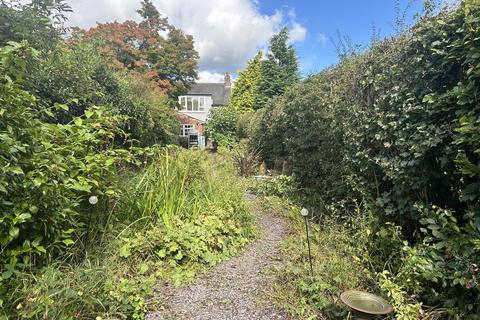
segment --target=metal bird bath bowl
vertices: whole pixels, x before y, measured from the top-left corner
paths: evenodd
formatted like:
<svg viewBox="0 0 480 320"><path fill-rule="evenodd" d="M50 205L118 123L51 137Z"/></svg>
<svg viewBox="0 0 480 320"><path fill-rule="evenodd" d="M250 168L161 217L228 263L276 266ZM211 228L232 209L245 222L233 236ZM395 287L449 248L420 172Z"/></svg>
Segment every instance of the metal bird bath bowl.
<svg viewBox="0 0 480 320"><path fill-rule="evenodd" d="M391 313L393 310L392 306L386 301L382 298L372 294L360 291L352 290L343 292L340 296L340 299L348 306L353 310L353 319L375 319L377 316L384 315Z"/></svg>

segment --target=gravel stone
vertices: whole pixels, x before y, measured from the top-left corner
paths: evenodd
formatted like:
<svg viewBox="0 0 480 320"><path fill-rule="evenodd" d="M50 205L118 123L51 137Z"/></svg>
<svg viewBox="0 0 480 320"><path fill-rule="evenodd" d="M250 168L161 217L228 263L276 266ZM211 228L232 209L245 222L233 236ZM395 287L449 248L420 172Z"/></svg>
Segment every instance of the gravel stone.
<svg viewBox="0 0 480 320"><path fill-rule="evenodd" d="M278 247L287 233L286 222L281 218L271 213L254 209L253 212L262 231L262 235L238 256L219 264L208 273L198 278L193 285L177 288L163 284L157 289L158 295L152 298L160 300L165 309L148 314L145 320L166 320L177 319L200 320L256 320L279 319L286 320L291 318L286 313L278 309L265 299L276 279L270 269L278 267L284 262ZM248 194L244 197L250 201L256 200L254 195Z"/></svg>

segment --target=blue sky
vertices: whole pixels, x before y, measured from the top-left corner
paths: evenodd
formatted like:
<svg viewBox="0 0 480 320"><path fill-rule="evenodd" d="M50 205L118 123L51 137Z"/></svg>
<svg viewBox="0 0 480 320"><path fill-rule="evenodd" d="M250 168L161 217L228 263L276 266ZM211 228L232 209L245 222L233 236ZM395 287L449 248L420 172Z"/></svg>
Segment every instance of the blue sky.
<svg viewBox="0 0 480 320"><path fill-rule="evenodd" d="M200 55L199 66L200 82L215 82L222 81L224 72L234 73L244 68L248 60L260 50L264 50L270 37L284 25L292 29L292 42L297 50L302 74L307 75L321 70L337 61L337 56L332 40L336 40L337 31L349 36L355 44L367 45L372 35L372 22L380 32L380 36L384 37L392 34L394 30L392 24L395 20L395 0L256 0L152 0L162 15L168 18L170 23L194 36L195 46ZM136 20L140 18L136 11L140 6L140 0L67 0L75 12L69 15L69 25L89 28L101 23L115 21ZM420 12L423 0L400 0L400 7L402 11L409 7L408 3L413 1L407 15L407 23L411 23L415 12Z"/></svg>
<svg viewBox="0 0 480 320"><path fill-rule="evenodd" d="M372 23L379 29L381 38L391 35L394 31L393 25L396 15L395 0L324 0L314 1L302 0L298 1L288 0L264 0L259 2L259 9L262 14L270 15L280 8L291 8L295 10L296 19L307 31L305 39L294 44L299 56L302 73L307 74L318 71L338 61L332 40L337 40L337 31L349 36L355 44L367 45L370 41L372 34ZM422 10L422 2L418 1L408 4L412 0L400 0L401 12L406 10L407 23L412 23L414 14Z"/></svg>

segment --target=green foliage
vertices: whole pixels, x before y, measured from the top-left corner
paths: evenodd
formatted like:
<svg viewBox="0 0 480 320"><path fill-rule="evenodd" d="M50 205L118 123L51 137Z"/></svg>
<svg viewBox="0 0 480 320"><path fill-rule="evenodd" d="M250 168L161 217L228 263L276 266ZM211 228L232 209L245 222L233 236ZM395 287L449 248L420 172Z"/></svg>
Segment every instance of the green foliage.
<svg viewBox="0 0 480 320"><path fill-rule="evenodd" d="M291 233L281 248L286 261L285 265L277 271L279 279L274 296L274 301L293 315L305 319L346 319L348 311L338 298L341 292L347 289L356 288L369 288L374 281L375 275L366 266L364 259L366 255L371 238L367 228L370 222L368 216L362 214L360 210L350 216L338 210L337 215L343 219L337 220L325 216L317 225L313 221L309 222L311 249L314 269L311 277L306 243L304 219L300 216L300 208L285 198L267 196L261 199L265 210L271 210L288 218L290 222Z"/></svg>
<svg viewBox="0 0 480 320"><path fill-rule="evenodd" d="M84 42L75 42L68 45L60 45L54 50L47 52L41 52L40 56L28 61L29 72L24 85L27 90L34 92L40 99L39 108L48 108L56 103L68 105L68 110L53 110L53 116L45 118L50 122L68 123L76 116L82 115L90 105L106 105L112 113L129 116L129 120L125 130L131 134L132 138L138 140L142 146L157 144L163 144L172 142L177 133L178 123L176 119L174 110L170 109L167 96L156 91L148 81L125 70L115 70L101 54L100 49L92 44Z"/></svg>
<svg viewBox="0 0 480 320"><path fill-rule="evenodd" d="M270 39L269 48L269 52L266 60L262 62L261 68L262 68L260 83L260 91L262 96L259 98L260 105L257 105L257 109L264 106L267 101L272 98L283 94L287 88L299 81L298 63L296 53L292 45L288 44L289 37L288 30L285 26L281 31Z"/></svg>
<svg viewBox="0 0 480 320"><path fill-rule="evenodd" d="M115 281L107 280L105 285L105 289L109 294L114 303L122 315L128 315L133 319L144 319L147 311L146 299L153 291L153 287L156 281L155 277L152 275L147 277L142 274L146 272L144 268L139 270L140 275L136 277L128 278L121 277L114 280ZM146 266L144 263L140 266Z"/></svg>
<svg viewBox="0 0 480 320"><path fill-rule="evenodd" d="M256 110L260 107L262 92L260 89L260 84L262 80L262 52L259 52L253 59L249 61L245 70L239 72L231 97L231 105L242 114L250 111Z"/></svg>
<svg viewBox="0 0 480 320"><path fill-rule="evenodd" d="M170 26L168 36L164 44L163 44L161 52L157 53L154 68L160 79L166 79L174 84L174 89L168 94L176 102L176 98L179 95L188 91L188 87L192 85L197 78L198 58L199 58L198 54L195 50L193 37L190 35L186 35L183 31L172 26Z"/></svg>
<svg viewBox="0 0 480 320"><path fill-rule="evenodd" d="M103 109L93 107L87 110L84 116L75 118L71 124L63 125L47 124L41 121L39 113L36 109L36 98L23 90L6 75L9 67L18 67L20 63L14 63L17 55L29 49L15 44L0 51L3 68L3 78L0 84L0 98L2 102L0 128L2 172L0 180L0 191L2 195L2 234L0 239L2 247L1 263L14 266L20 261L27 263L36 255L45 254L47 249L72 244L72 232L84 225L78 217L78 207L86 195L91 194L103 195L115 193L111 178L115 169L114 164L122 159L127 160L128 152L114 150L115 139L127 144L126 137L119 126L125 119L108 115ZM59 108L67 108L62 105L54 105ZM51 112L46 108L45 113Z"/></svg>
<svg viewBox="0 0 480 320"><path fill-rule="evenodd" d="M242 202L237 201L241 196L242 191L235 187L220 192L223 183L233 182L231 176L233 168L223 169L219 172L212 170L205 153L188 152L179 148L173 147L165 149L156 157L156 161L146 168L142 175L133 181L135 185L134 190L127 199L128 206L137 217L148 217L155 225L159 220L165 228L171 230L176 229L175 225L180 221L197 219L208 212L222 214L218 210L232 213L239 212L245 213L246 209Z"/></svg>
<svg viewBox="0 0 480 320"><path fill-rule="evenodd" d="M382 290L386 293L390 300L397 314L397 319L410 320L415 320L421 317L423 318L424 314L421 303L414 302L410 302L406 299L407 294L402 287L395 282L390 279L388 271L384 271L384 272L380 274L380 286Z"/></svg>
<svg viewBox="0 0 480 320"><path fill-rule="evenodd" d="M206 123L206 130L211 136L214 142L217 146L232 147L236 143L237 139L236 134L238 118L239 117L237 109L230 104L227 106L215 109L212 115Z"/></svg>
<svg viewBox="0 0 480 320"><path fill-rule="evenodd" d="M408 31L393 38L374 43L368 51L342 60L340 64L309 78L288 90L282 97L272 100L256 114L255 129L251 141L261 149L265 160L287 159L292 163L295 180L299 183L303 193L315 195L315 202L322 208L334 208L343 203L350 209L359 198L376 218L370 232L383 236L375 248L371 247L373 270L380 273L384 267L390 270L392 280L397 287L386 291L405 291L405 303L416 305L420 303L448 308L448 314L474 319L480 307L476 298L480 294L477 280L478 242L480 232L479 145L479 124L478 91L480 51L480 8L477 1L464 1L459 7L439 12L437 16L425 16Z"/></svg>
<svg viewBox="0 0 480 320"><path fill-rule="evenodd" d="M132 77L128 72L119 72L114 74L112 80L105 96L106 103L110 103L114 112L130 117L125 131L130 133L132 138L139 141L142 146L149 146L157 144L166 144L173 143L178 134L179 123L176 116L176 111L169 107L168 97L155 91L148 82L141 78Z"/></svg>
<svg viewBox="0 0 480 320"><path fill-rule="evenodd" d="M13 0L8 1L0 1L0 47L4 46L10 41L19 42L26 39L35 49L50 49L54 47L61 41L61 37L66 31L64 25L66 18L65 14L72 11L70 7L65 0L36 0L26 4L25 1Z"/></svg>
<svg viewBox="0 0 480 320"><path fill-rule="evenodd" d="M257 111L251 122L252 128L248 132L251 143L253 147L259 150L263 160L272 165L276 159L283 159L287 158L284 141L288 140L285 135L286 127L284 121L283 105L280 101L284 102L283 97L275 97L270 100L265 107Z"/></svg>
<svg viewBox="0 0 480 320"><path fill-rule="evenodd" d="M298 191L298 187L292 177L283 175L281 175L276 177L272 180L259 183L257 190L259 193L265 196L273 196L281 198L292 199Z"/></svg>
<svg viewBox="0 0 480 320"><path fill-rule="evenodd" d="M273 106L287 88L298 82L299 77L297 57L293 46L288 44L288 29L284 28L271 38L269 52L266 60L262 60L262 53L260 52L249 62L245 70L239 72L239 77L233 91L231 101L228 107L216 110L207 124L207 130L212 136L217 145L231 147L240 139L249 138L254 142L254 149L259 150L266 159L269 154L278 154L283 147L273 141L282 139L282 131L279 127L280 119L274 119L278 114L270 108L263 108L268 101ZM257 114L253 116L251 111L257 110Z"/></svg>
<svg viewBox="0 0 480 320"><path fill-rule="evenodd" d="M206 153L170 147L155 152L152 163L140 172L120 177L124 182L118 192L118 200L106 219L101 220L101 226L93 226L89 232L92 239L81 244L85 246L84 258L77 257L78 262L57 262L42 269L12 276L3 311L5 315L18 315L28 318L68 319L111 319L116 318L143 319L146 313L154 307L147 300L158 280L164 280L178 285L193 278L198 273L226 258L235 254L253 236L251 215L243 199L244 185L234 177L231 164L214 162ZM183 191L177 194L184 201L179 209L172 213L170 205L160 203L169 199L164 196L170 192L163 188ZM160 176L164 174L168 185L155 182L156 178L165 179ZM162 217L168 214L177 214L169 217L169 224L164 224ZM187 179L175 179L176 171L181 176L185 175ZM158 204L151 207L148 202Z"/></svg>
<svg viewBox="0 0 480 320"><path fill-rule="evenodd" d="M53 116L52 109L39 108L37 98L21 87L26 66L25 55L34 55L33 51L24 44L13 43L0 51L0 69L2 77L0 81L0 99L2 103L0 110L0 163L1 167L0 188L1 200L0 205L3 215L0 221L0 243L2 247L0 258L1 277L0 283L21 276L21 270L28 270L66 253L71 246L82 239L82 233L89 228L93 216L88 214L91 209L87 209L86 200L89 196L94 195L102 199L114 197L117 193L116 174L118 166L136 162L135 157L137 150L131 147L128 136L122 129L126 120L123 116L114 116L101 107L89 107L81 117L74 117L70 124L54 124L43 122L41 118ZM53 108L57 109L68 110L68 106L61 104L54 104ZM0 292L0 303L4 298L5 292ZM119 144L126 149L118 149Z"/></svg>

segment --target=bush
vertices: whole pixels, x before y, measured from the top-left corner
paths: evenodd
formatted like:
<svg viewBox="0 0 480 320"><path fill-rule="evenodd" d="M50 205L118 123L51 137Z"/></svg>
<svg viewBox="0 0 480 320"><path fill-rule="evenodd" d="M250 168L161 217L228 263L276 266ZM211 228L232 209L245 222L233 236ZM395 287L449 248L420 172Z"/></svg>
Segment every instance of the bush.
<svg viewBox="0 0 480 320"><path fill-rule="evenodd" d="M479 293L476 267L478 263L480 231L478 168L480 161L478 145L478 121L480 114L478 109L480 48L478 38L480 8L475 1L464 1L459 7L439 12L437 16L424 16L408 31L395 37L374 43L365 53L343 60L340 64L307 79L280 98L272 100L258 115L257 129L252 142L258 144L267 160L282 158L291 160L295 179L306 192L318 196L320 204L330 208L344 202L350 207L360 198L376 217L374 233L389 225L399 226L400 233L395 252L402 252L403 241L407 241L406 252L393 262L391 255L378 255L377 267L382 269L384 256L392 268L393 279L409 295L429 305L440 305L466 317L478 314L480 306L475 298ZM384 251L392 250L385 246Z"/></svg>
<svg viewBox="0 0 480 320"><path fill-rule="evenodd" d="M178 284L191 280L195 275L222 260L233 255L251 239L253 235L251 215L243 198L244 186L233 174L233 168L230 163L212 165L212 160L207 153L173 147L155 151L152 163L139 172L128 172L118 178L124 182L119 189L116 204L108 208L109 212L101 212L105 218L89 229L90 241L74 243L69 252L75 254L74 247L85 250L81 256L66 262L57 260L43 268L25 269L9 279L9 285L2 311L5 316L17 315L28 318L66 319L125 318L142 319L153 306L147 300L158 280L164 280ZM99 206L99 211L107 209Z"/></svg>
<svg viewBox="0 0 480 320"><path fill-rule="evenodd" d="M50 109L38 109L37 99L19 86L23 78L22 68L26 66L23 55L35 53L25 45L13 44L0 51L1 70L0 89L0 98L3 102L0 111L0 173L0 191L2 198L0 205L3 215L0 221L0 241L2 248L0 256L1 275L0 283L19 273L20 269L28 269L65 252L67 247L72 246L88 225L92 217L88 215L88 210L84 210L89 196L104 198L115 196L118 190L116 186L116 166L123 163L133 162L135 149L117 149L119 145L129 148L130 144L128 137L122 129L126 118L109 114L105 109L98 107L88 108L82 117L75 117L71 123L63 125L46 123L41 120L42 115L50 116ZM55 104L54 108L67 109L67 105Z"/></svg>
<svg viewBox="0 0 480 320"><path fill-rule="evenodd" d="M253 174L258 164L259 152L256 150L251 148L248 141L244 140L237 143L234 147L231 152L231 156L234 163L240 175L245 177L249 176Z"/></svg>
<svg viewBox="0 0 480 320"><path fill-rule="evenodd" d="M288 176L282 175L275 177L271 180L259 183L257 190L261 195L268 196L273 196L288 199L292 199L296 196L299 191L298 186L295 182L292 177Z"/></svg>
<svg viewBox="0 0 480 320"><path fill-rule="evenodd" d="M227 147L231 148L237 142L236 131L238 118L238 114L236 109L229 105L227 106L218 108L212 111L213 113L211 117L206 124L206 130L213 140L216 146L220 146Z"/></svg>
<svg viewBox="0 0 480 320"><path fill-rule="evenodd" d="M150 82L140 74L136 74L128 71L115 69L94 44L83 42L74 41L67 44L59 44L54 50L46 52L40 52L38 57L28 60L28 67L29 71L24 84L25 88L40 98L38 108L49 108L56 103L68 105L68 110L52 110L53 115L49 117L44 117L46 121L57 123L69 123L74 117L83 115L86 109L92 105L105 105L112 113L130 117L124 129L143 146L150 146L154 144L165 144L174 142L179 126L175 111L169 107L168 96L162 93Z"/></svg>

